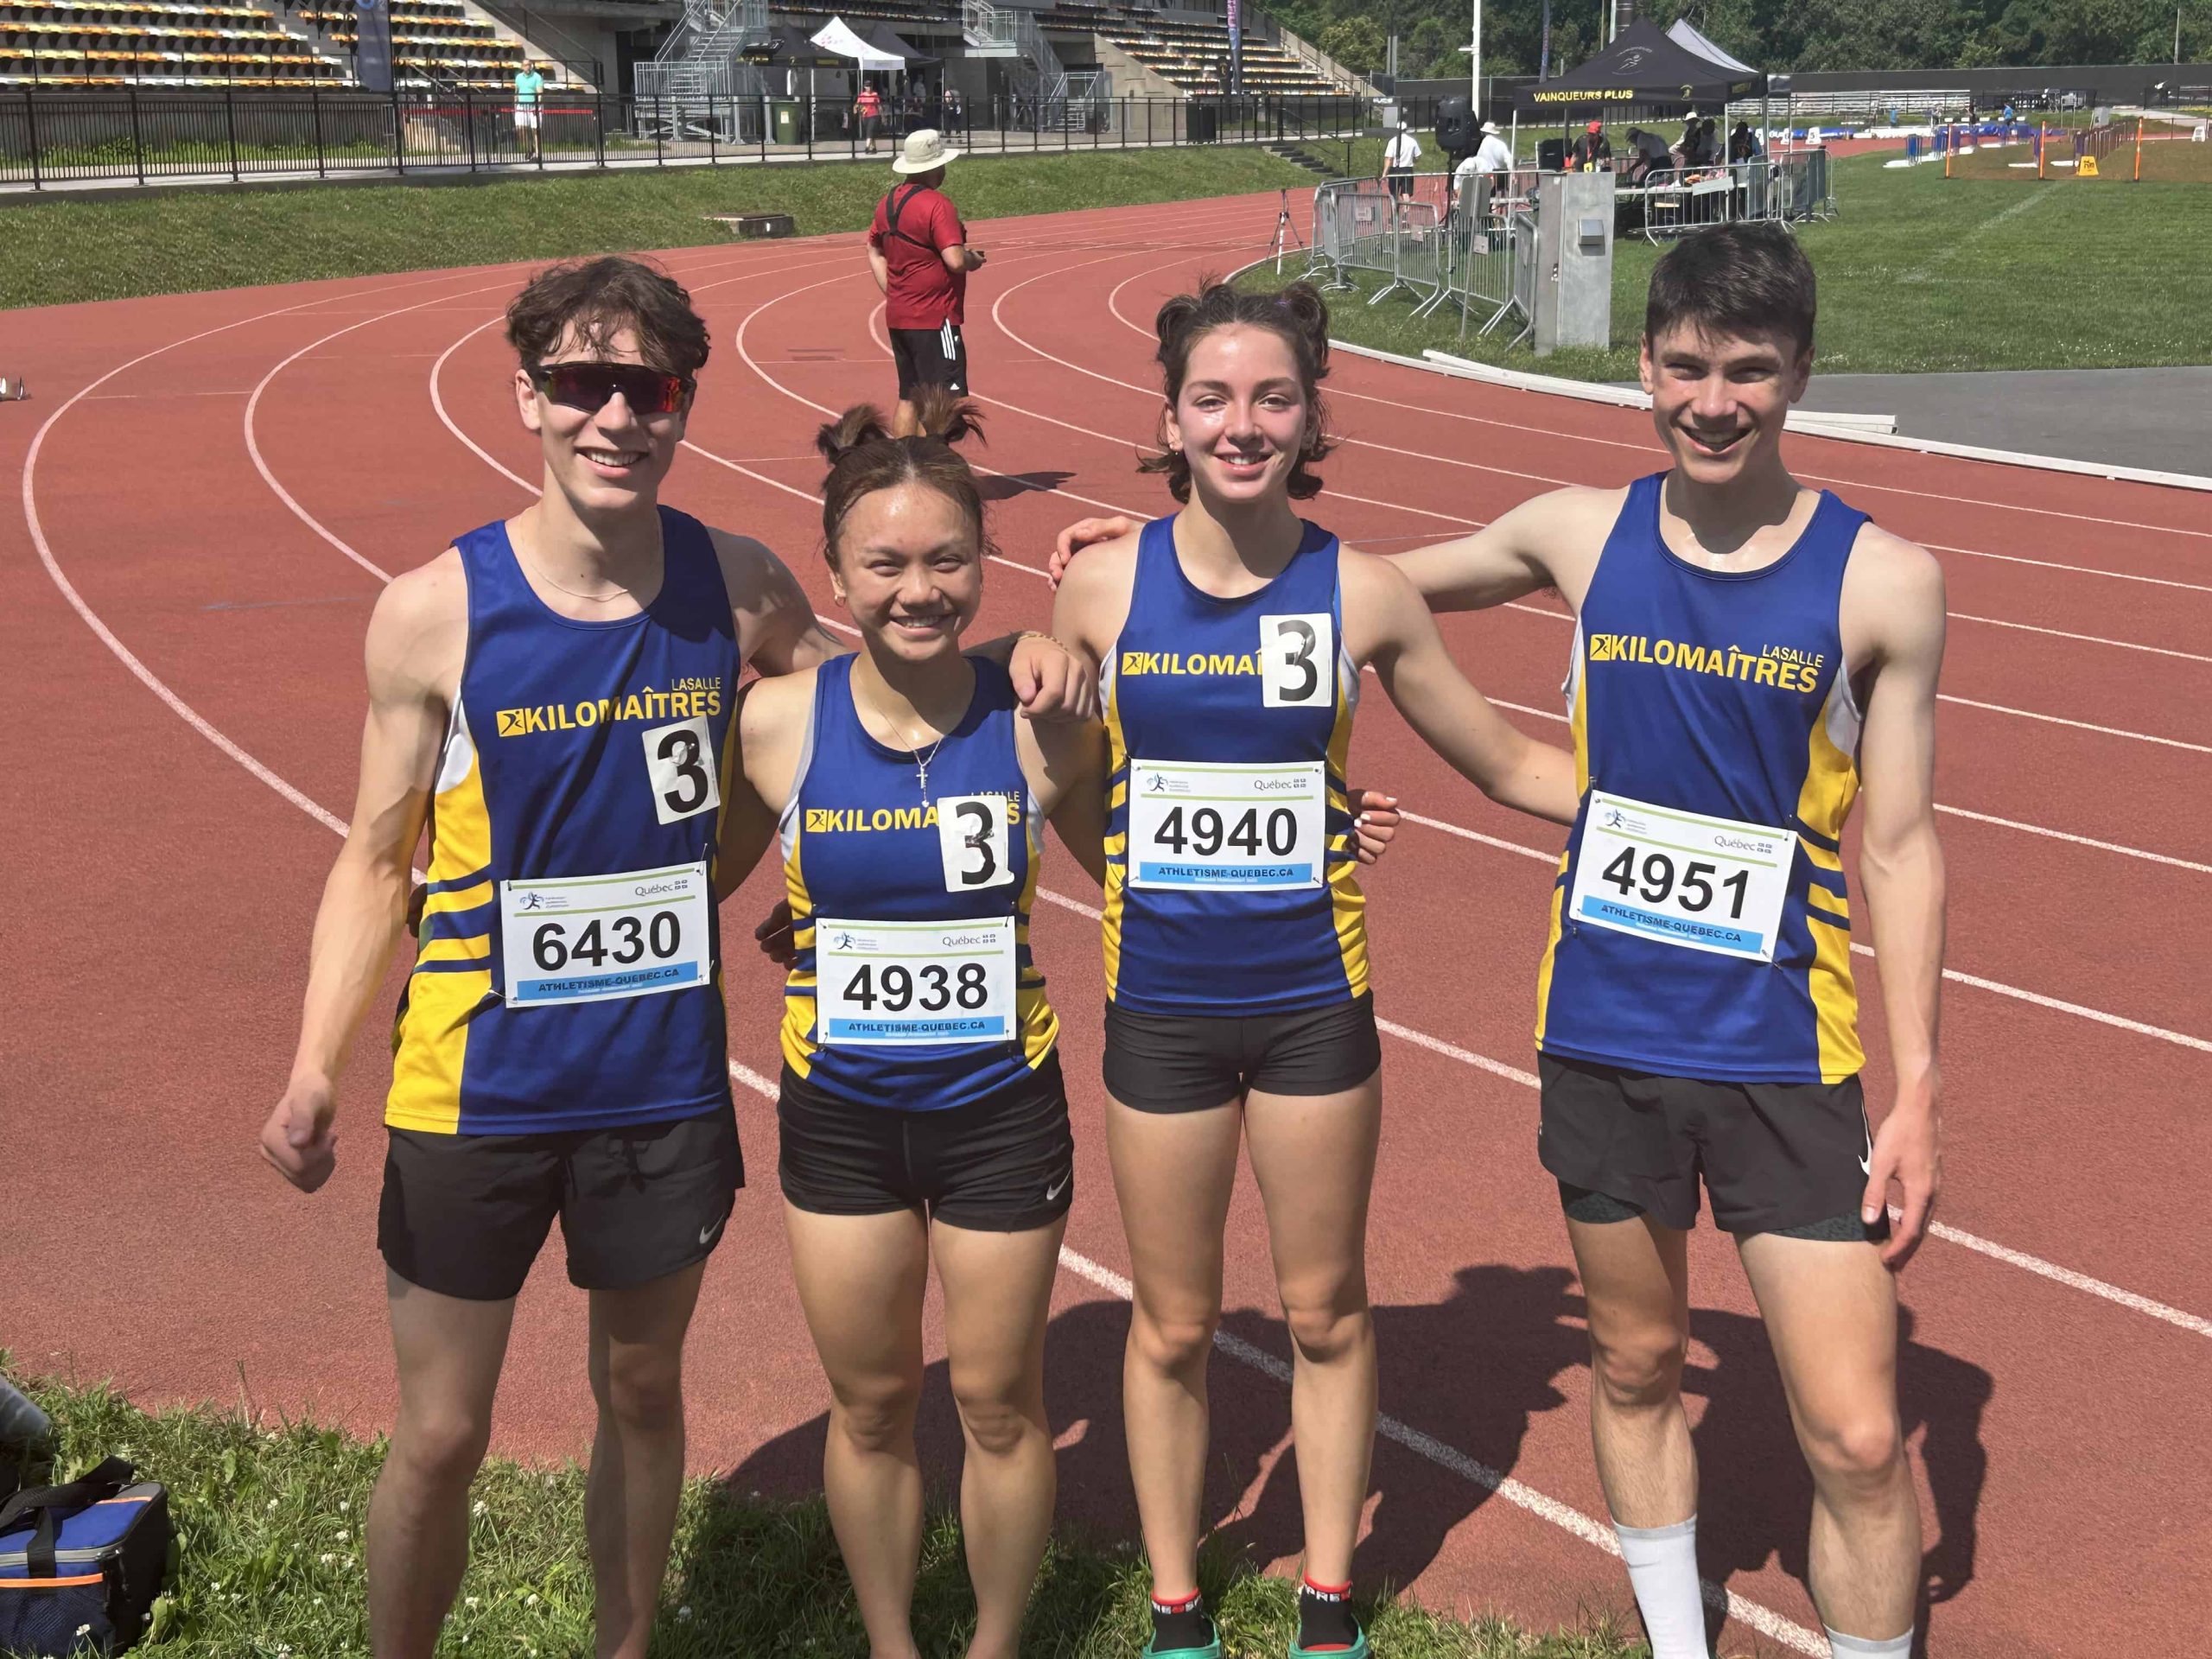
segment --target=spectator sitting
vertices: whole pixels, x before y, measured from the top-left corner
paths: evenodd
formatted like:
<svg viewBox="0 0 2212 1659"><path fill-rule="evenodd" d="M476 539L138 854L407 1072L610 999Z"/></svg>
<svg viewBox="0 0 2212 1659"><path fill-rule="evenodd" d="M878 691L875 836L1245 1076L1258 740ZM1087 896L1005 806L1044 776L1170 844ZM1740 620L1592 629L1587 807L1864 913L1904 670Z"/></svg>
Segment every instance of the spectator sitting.
<svg viewBox="0 0 2212 1659"><path fill-rule="evenodd" d="M1762 153L1758 138L1754 135L1746 120L1739 119L1728 137L1727 159L1731 164L1750 162L1758 159Z"/></svg>
<svg viewBox="0 0 2212 1659"><path fill-rule="evenodd" d="M1718 167L1723 163L1724 149L1717 130L1717 123L1714 118L1707 117L1700 120L1699 133L1700 164L1707 167Z"/></svg>
<svg viewBox="0 0 2212 1659"><path fill-rule="evenodd" d="M1686 173L1697 164L1700 131L1699 119L1694 115L1686 118L1681 137L1669 150L1675 170Z"/></svg>
<svg viewBox="0 0 2212 1659"><path fill-rule="evenodd" d="M1602 170L1611 162L1613 154L1610 143L1605 135L1602 121L1594 119L1588 123L1584 133L1576 139L1569 155L1569 170L1593 172Z"/></svg>
<svg viewBox="0 0 2212 1659"><path fill-rule="evenodd" d="M1648 183L1654 171L1663 171L1673 166L1673 158L1663 139L1657 135L1636 127L1627 130L1626 137L1630 148L1627 158L1627 182L1632 186L1642 186Z"/></svg>

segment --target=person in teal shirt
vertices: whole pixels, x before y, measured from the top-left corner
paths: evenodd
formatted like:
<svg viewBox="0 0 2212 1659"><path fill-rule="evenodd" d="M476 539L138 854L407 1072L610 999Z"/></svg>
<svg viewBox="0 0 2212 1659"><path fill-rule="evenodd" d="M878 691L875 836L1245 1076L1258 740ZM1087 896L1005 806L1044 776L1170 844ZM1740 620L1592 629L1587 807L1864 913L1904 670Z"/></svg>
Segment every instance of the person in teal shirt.
<svg viewBox="0 0 2212 1659"><path fill-rule="evenodd" d="M542 160L541 140L541 110L544 78L536 62L526 62L514 78L514 124L519 143L524 132L528 137L531 161Z"/></svg>

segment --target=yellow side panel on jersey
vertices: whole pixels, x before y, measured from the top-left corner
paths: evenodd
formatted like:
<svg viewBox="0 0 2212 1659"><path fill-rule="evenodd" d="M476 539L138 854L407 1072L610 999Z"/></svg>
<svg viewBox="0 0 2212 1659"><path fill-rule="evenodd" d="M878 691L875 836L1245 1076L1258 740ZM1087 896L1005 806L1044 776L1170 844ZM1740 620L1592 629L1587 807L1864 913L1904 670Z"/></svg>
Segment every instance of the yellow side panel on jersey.
<svg viewBox="0 0 2212 1659"><path fill-rule="evenodd" d="M1555 874L1555 882L1549 903L1547 937L1540 963L1537 993L1538 1015L1534 1038L1540 1047L1544 1038L1555 955L1561 938L1567 888L1562 881L1569 867L1569 855L1563 850ZM1570 726L1575 762L1579 799L1588 795L1589 779L1582 637L1578 626L1569 680Z"/></svg>
<svg viewBox="0 0 2212 1659"><path fill-rule="evenodd" d="M389 1127L450 1135L458 1129L470 1020L492 990L489 928L480 937L424 939L418 950L417 966L475 960L488 963L482 970L436 969L412 974L393 1030L394 1070L385 1118ZM489 815L483 792L480 766L472 744L467 768L457 781L435 796L430 818L429 880L434 883L460 880L486 868L492 861ZM493 903L493 883L486 880L426 898L423 932L430 918Z"/></svg>
<svg viewBox="0 0 2212 1659"><path fill-rule="evenodd" d="M1334 931L1350 992L1356 998L1370 989L1370 969L1364 922L1365 899L1357 880L1357 828L1351 828L1330 850L1348 855L1330 861L1330 881ZM1345 777L1356 699L1340 684L1335 721L1328 744L1328 768L1335 777ZM1354 818L1357 813L1348 796L1332 788L1328 792L1330 805Z"/></svg>
<svg viewBox="0 0 2212 1659"><path fill-rule="evenodd" d="M1815 957L1808 970L1808 988L1815 1009L1820 1067L1824 1082L1837 1083L1857 1074L1866 1065L1857 1027L1857 1004L1851 959L1848 906L1847 899L1816 882L1808 887L1806 915ZM1839 841L1859 785L1854 755L1839 747L1830 733L1830 719L1825 716L1813 725L1808 741L1808 762L1797 814L1808 827L1832 842ZM1800 842L1815 868L1842 875L1841 855L1806 838ZM1848 683L1840 670L1830 694L1831 702L1849 697Z"/></svg>
<svg viewBox="0 0 2212 1659"><path fill-rule="evenodd" d="M1109 778L1122 776L1109 789L1107 819L1109 830L1103 842L1107 862L1102 899L1102 938L1106 999L1113 1002L1118 989L1125 900L1127 836L1126 823L1128 753L1118 707L1119 685L1117 677L1109 683L1103 722L1109 740ZM1123 812L1122 830L1112 830L1117 809Z"/></svg>
<svg viewBox="0 0 2212 1659"><path fill-rule="evenodd" d="M812 993L816 982L814 972L796 967L786 976L785 1013L779 1030L780 1046L785 1063L802 1078L810 1076L815 1047L817 1001ZM785 864L786 896L793 916L793 947L810 955L815 941L814 912L802 869L804 843L803 828L794 825L791 853Z"/></svg>
<svg viewBox="0 0 2212 1659"><path fill-rule="evenodd" d="M492 990L492 976L488 968L480 971L421 972L411 977L395 1033L394 1073L385 1120L391 1128L445 1134L456 1132L471 1017Z"/></svg>
<svg viewBox="0 0 2212 1659"><path fill-rule="evenodd" d="M1045 978L1032 961L1017 988L1016 1010L1026 1061L1033 1071L1041 1065L1054 1048L1059 1031L1059 1020L1046 994ZM1042 838L1035 818L1026 818L1025 837L1027 842L1027 874L1018 910L1017 944L1021 950L1029 949L1032 916L1043 855Z"/></svg>

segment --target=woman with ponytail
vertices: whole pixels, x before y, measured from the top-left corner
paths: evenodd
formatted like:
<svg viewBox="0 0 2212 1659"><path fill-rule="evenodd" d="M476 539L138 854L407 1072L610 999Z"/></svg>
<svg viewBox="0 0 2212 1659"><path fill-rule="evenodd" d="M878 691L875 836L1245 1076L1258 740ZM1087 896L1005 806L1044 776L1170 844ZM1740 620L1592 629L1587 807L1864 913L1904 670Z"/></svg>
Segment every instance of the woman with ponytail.
<svg viewBox="0 0 2212 1659"><path fill-rule="evenodd" d="M961 645L981 605L987 541L978 486L952 445L977 429L974 405L922 387L919 435L896 438L872 406L823 427L824 548L833 588L861 635L858 652L751 687L739 714L743 761L732 817L780 840L794 958L781 1021L780 1173L796 1285L833 1395L823 1469L829 1508L876 1659L915 1659L910 1615L925 1511L912 1429L924 1374L923 1299L932 1256L943 1287L950 1376L966 1440L961 1517L978 1613L969 1659L1010 1659L1054 1510L1054 1455L1043 1405L1044 1336L1057 1256L1073 1188L1073 1146L1056 1046L1058 1021L1030 956L1029 925L1047 817L1094 880L1103 878L1103 736L1096 722L1045 724L1022 718L1008 671Z"/></svg>
<svg viewBox="0 0 2212 1659"><path fill-rule="evenodd" d="M1344 766L1363 666L1432 748L1495 799L1566 824L1578 804L1573 758L1522 736L1459 676L1421 597L1390 563L1351 550L1294 509L1323 487L1314 468L1332 448L1319 391L1328 358L1327 309L1307 283L1261 295L1211 280L1161 307L1156 326L1165 394L1159 445L1141 469L1164 475L1181 511L1147 524L1095 520L1070 532L1078 543L1110 536L1066 567L1055 611L1055 636L1099 665L1109 747L1105 904L1107 1140L1130 1253L1135 1309L1124 1362L1124 1404L1132 1473L1153 1575L1152 1659L1220 1659L1224 1649L1195 1580L1208 1436L1206 1363L1221 1312L1225 1222L1241 1142L1249 1149L1294 1351L1293 1419L1306 1538L1300 1630L1290 1655L1363 1656L1370 1650L1350 1607L1352 1554L1366 1493L1376 1402L1376 1358L1364 1270L1364 1236L1381 1116L1380 1058Z"/></svg>

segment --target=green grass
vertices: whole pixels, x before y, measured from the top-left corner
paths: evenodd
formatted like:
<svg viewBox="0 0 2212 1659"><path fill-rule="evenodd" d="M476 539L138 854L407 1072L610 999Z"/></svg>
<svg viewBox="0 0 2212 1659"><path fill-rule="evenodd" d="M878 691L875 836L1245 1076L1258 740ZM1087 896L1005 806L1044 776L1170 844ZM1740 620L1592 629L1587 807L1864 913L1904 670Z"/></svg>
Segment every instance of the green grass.
<svg viewBox="0 0 2212 1659"><path fill-rule="evenodd" d="M1837 220L1800 227L1820 278L1819 368L1828 372L1885 372L2212 364L2212 313L2178 274L2197 270L2212 239L2212 191L2194 184L2148 182L2101 189L2075 180L1942 179L1940 166L1887 169L1880 154L1836 162ZM1336 337L1417 357L1427 346L1527 370L1539 365L1527 345L1508 353L1499 340L1461 341L1454 312L1416 321L1402 296L1368 307L1363 296L1382 285L1371 278L1358 295L1332 295ZM1646 286L1659 252L1638 235L1624 234L1616 242L1611 350L1556 353L1541 361L1545 372L1582 379L1632 380ZM1271 267L1249 280L1273 283Z"/></svg>
<svg viewBox="0 0 2212 1659"><path fill-rule="evenodd" d="M112 1452L167 1485L181 1542L179 1568L156 1608L149 1650L185 1659L360 1659L366 1650L360 1527L383 1447L303 1422L268 1428L212 1408L143 1413L106 1388L24 1384L56 1421L59 1448L50 1478L66 1480ZM770 1501L702 1478L689 1483L652 1648L657 1659L861 1659L868 1649L822 1503ZM591 1651L592 1584L582 1551L582 1473L573 1465L542 1470L494 1459L478 1478L473 1506L471 1564L441 1655L575 1656ZM1136 1653L1146 1632L1146 1575L1135 1549L1058 1537L1042 1569L1022 1642L1026 1659L1117 1659ZM1363 1609L1376 1649L1396 1659L1638 1659L1647 1649L1601 1624L1538 1637L1494 1619L1465 1624L1388 1598ZM1296 1624L1294 1586L1214 1555L1203 1563L1202 1580L1235 1654L1262 1659L1282 1654ZM929 1659L958 1656L974 1619L955 1520L938 1506L926 1534L916 1600L916 1631Z"/></svg>
<svg viewBox="0 0 2212 1659"><path fill-rule="evenodd" d="M187 191L113 200L10 200L0 209L0 308L571 256L696 246L731 234L707 214L789 212L802 235L863 229L893 176L887 167L842 165L702 168L493 181L465 185ZM1204 198L1310 184L1310 173L1256 148L1229 146L1038 156L969 157L952 171L950 191L969 222L1016 214Z"/></svg>

